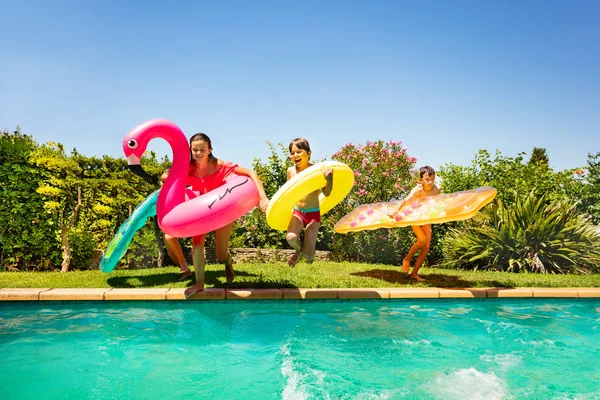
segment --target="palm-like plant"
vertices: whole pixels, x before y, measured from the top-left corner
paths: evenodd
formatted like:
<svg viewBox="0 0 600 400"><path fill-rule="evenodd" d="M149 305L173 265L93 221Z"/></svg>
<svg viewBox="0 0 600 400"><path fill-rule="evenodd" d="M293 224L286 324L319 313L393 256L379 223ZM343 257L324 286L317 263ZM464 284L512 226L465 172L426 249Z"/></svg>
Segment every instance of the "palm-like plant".
<svg viewBox="0 0 600 400"><path fill-rule="evenodd" d="M569 204L558 199L550 200L543 196L536 198L533 192L523 199L517 195L514 205L509 208L498 202L484 212L483 219L465 224L462 228L451 229L444 242L444 265L452 267L483 269L492 269L516 272L527 271L543 273L561 273L572 272L587 273L598 270L600 263L600 229L578 214L574 204Z"/></svg>

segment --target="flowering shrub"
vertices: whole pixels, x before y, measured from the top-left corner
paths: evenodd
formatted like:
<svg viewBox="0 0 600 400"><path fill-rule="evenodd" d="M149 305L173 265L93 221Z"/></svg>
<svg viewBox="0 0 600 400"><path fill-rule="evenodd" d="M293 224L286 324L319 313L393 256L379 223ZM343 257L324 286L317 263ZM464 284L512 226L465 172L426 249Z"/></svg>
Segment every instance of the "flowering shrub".
<svg viewBox="0 0 600 400"><path fill-rule="evenodd" d="M337 152L332 155L332 159L346 164L354 171L355 179L354 187L345 199L325 216L323 225L332 229L336 222L359 205L397 199L405 197L414 185L416 174L415 168L416 158L409 156L406 150L399 141L384 142L380 140L373 142L368 142L364 145L346 144ZM334 255L339 259L356 259L361 261L391 263L396 263L408 250L413 240L410 229L380 229L372 231L366 231L342 235L334 233L333 242Z"/></svg>

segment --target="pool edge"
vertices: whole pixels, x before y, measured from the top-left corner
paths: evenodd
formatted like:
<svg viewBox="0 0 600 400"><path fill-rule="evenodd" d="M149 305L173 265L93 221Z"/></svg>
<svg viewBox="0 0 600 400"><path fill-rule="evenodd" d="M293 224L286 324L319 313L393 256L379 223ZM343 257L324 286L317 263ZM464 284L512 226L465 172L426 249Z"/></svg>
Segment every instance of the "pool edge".
<svg viewBox="0 0 600 400"><path fill-rule="evenodd" d="M191 297L186 299L183 288L128 288L124 289L112 288L0 288L0 302L15 301L99 301L126 300L130 301L139 300L230 300L317 299L388 299L411 298L532 298L600 298L600 288L512 288L494 287L492 288L327 288L239 289L210 288Z"/></svg>

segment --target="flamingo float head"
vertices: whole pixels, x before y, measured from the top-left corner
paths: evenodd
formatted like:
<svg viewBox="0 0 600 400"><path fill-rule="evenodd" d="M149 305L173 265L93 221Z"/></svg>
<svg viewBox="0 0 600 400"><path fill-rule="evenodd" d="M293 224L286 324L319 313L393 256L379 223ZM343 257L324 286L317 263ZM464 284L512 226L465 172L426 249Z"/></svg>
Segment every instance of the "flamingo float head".
<svg viewBox="0 0 600 400"><path fill-rule="evenodd" d="M178 126L168 120L160 119L155 119L139 125L124 136L122 147L128 162L128 167L132 172L141 177L148 180L154 179L145 172L140 162L142 156L146 150L149 142L155 138L165 138L165 136L171 136L167 133L174 132L179 132L185 140L185 136Z"/></svg>

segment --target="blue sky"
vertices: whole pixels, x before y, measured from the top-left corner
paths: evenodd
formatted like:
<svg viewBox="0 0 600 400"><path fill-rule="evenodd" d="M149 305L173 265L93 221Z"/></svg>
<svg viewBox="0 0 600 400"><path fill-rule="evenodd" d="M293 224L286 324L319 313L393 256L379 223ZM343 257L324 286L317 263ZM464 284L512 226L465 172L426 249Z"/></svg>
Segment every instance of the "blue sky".
<svg viewBox="0 0 600 400"><path fill-rule="evenodd" d="M0 39L0 128L14 129L18 125L41 142L56 141L87 155L122 156L121 143L123 136L136 125L153 118L167 118L180 126L188 137L199 130L211 136L215 155L250 168L254 156L266 160L269 154L265 141L288 144L294 137L307 137L313 149L313 158L329 157L347 142L363 144L368 140L401 140L419 165L469 164L478 149L499 150L508 157L535 147L546 147L553 169L565 169L586 165L587 153L600 152L600 2L596 1L307 1L65 1L0 1L2 28ZM153 141L150 148L161 155L171 153L164 141Z"/></svg>

